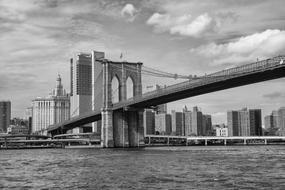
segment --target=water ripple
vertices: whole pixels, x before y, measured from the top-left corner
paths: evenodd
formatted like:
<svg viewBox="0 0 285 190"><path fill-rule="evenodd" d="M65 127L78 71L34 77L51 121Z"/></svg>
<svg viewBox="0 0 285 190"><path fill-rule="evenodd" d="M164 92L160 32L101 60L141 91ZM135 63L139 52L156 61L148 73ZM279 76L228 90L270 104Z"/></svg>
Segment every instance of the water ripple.
<svg viewBox="0 0 285 190"><path fill-rule="evenodd" d="M67 149L0 150L0 189L285 189L285 146L258 146L212 147L180 147L148 148L143 150L103 149Z"/></svg>

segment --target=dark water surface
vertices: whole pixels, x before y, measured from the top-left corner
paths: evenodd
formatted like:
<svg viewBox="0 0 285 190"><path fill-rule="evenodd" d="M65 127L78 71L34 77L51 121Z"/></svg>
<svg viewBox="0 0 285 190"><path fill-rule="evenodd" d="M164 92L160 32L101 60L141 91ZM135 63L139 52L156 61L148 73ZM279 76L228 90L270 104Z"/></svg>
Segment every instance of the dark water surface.
<svg viewBox="0 0 285 190"><path fill-rule="evenodd" d="M149 148L141 150L99 149L48 149L26 150L0 150L0 189L281 189L285 190L285 145L281 146L262 146L194 147Z"/></svg>

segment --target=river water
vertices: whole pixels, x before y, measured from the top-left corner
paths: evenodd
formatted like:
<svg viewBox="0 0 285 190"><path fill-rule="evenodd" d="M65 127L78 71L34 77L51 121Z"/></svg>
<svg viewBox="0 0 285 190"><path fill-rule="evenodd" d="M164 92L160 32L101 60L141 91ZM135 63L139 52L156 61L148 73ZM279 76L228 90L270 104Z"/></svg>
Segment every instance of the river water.
<svg viewBox="0 0 285 190"><path fill-rule="evenodd" d="M279 145L271 146L241 146L173 147L135 149L41 149L19 150L0 150L0 189L208 189L285 189L285 145Z"/></svg>

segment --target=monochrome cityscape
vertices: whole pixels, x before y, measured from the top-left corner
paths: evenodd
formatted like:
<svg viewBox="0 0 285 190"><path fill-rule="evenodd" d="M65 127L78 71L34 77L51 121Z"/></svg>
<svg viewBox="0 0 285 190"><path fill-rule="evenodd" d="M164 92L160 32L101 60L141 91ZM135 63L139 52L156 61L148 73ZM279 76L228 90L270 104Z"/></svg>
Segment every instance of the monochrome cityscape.
<svg viewBox="0 0 285 190"><path fill-rule="evenodd" d="M161 104L152 109L145 109L143 113L143 126L145 135L160 135L183 136L280 136L285 135L285 106L273 111L271 115L262 116L262 109L243 108L239 110L227 110L227 123L212 123L212 118L210 114L204 114L201 109L196 106L191 108L186 105L180 110L172 110L168 114L167 104ZM96 102L92 104L92 54L84 53L79 53L70 59L70 92L67 93L62 84L62 79L59 73L55 81L55 88L45 97L35 97L31 104L32 106L26 109L26 118L11 118L11 101L0 101L0 107L1 114L0 123L0 129L1 133L16 134L38 134L45 130L50 126L55 124L60 123L73 117L82 115L91 111ZM66 133L91 133L89 132L101 133L102 125L101 121L79 126ZM113 90L112 101L118 101L119 93ZM104 53L96 51L97 57L104 58ZM166 88L166 86L162 86L156 85L156 90ZM103 95L97 92L96 96Z"/></svg>
<svg viewBox="0 0 285 190"><path fill-rule="evenodd" d="M111 190L143 190L147 189L174 190L219 190L230 189L285 190L285 8L285 0L0 0L0 190L56 189Z"/></svg>

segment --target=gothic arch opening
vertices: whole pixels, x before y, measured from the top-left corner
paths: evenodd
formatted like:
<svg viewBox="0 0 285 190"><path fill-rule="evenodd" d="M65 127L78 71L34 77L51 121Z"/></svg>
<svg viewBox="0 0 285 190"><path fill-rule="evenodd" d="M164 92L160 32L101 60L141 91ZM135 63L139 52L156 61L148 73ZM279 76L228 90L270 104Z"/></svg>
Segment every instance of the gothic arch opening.
<svg viewBox="0 0 285 190"><path fill-rule="evenodd" d="M117 76L114 76L112 80L111 89L112 89L111 93L112 99L112 103L116 103L119 102L119 90L120 92L119 85L119 80Z"/></svg>
<svg viewBox="0 0 285 190"><path fill-rule="evenodd" d="M134 82L132 78L130 77L128 77L126 81L126 94L127 92L126 97L128 99L133 97L135 93L134 92Z"/></svg>

